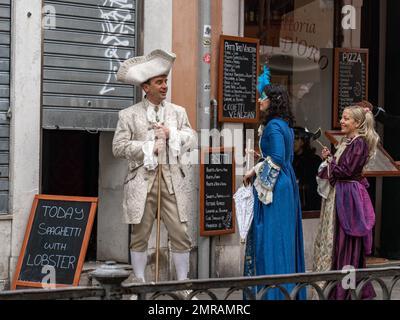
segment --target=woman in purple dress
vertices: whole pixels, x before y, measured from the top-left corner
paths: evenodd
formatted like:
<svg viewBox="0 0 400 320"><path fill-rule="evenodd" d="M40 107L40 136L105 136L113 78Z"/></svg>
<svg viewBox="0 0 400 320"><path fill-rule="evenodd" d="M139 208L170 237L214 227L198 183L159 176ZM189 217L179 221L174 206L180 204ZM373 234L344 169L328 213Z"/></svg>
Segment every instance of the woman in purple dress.
<svg viewBox="0 0 400 320"><path fill-rule="evenodd" d="M374 120L371 112L367 112L359 106L353 106L345 109L340 122L342 132L346 135L338 146L335 156L331 156L330 151L326 148L322 150L322 156L325 160L320 167L317 179L319 192L322 197L321 214L319 226L314 248L314 261L313 269L317 272L322 272L330 270L341 270L348 265L355 269L365 268L365 256L371 253L372 245L372 231L375 221L375 213L367 191L368 182L362 175L363 168L375 154L379 138L374 128ZM332 291L329 298L338 300L351 299L351 292L339 284ZM372 286L369 282L364 288L361 295L361 299L371 299L376 295Z"/></svg>

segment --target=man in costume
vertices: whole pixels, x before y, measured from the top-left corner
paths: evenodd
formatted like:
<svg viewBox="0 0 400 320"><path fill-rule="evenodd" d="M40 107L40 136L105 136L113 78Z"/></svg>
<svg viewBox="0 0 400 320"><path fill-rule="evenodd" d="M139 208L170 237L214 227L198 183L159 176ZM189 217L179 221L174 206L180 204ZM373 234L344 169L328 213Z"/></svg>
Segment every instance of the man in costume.
<svg viewBox="0 0 400 320"><path fill-rule="evenodd" d="M131 240L130 247L131 261L135 277L140 281L145 282L145 270L147 262L147 252L148 242L157 211L159 184L161 197L160 215L167 229L170 242L172 255L178 280L183 280L188 278L191 241L188 231L188 220L193 210L193 184L190 165L183 165L181 160L184 153L195 147L196 143L195 133L191 128L185 109L182 107L165 101L168 89L167 78L176 56L163 50L154 50L146 56L133 57L125 61L121 66L117 74L117 81L139 86L145 91L145 96L142 101L119 112L119 118L113 141L113 153L115 157L128 159L128 171L124 184L123 214L124 222L131 225ZM159 179L158 170L161 170L163 178Z"/></svg>
<svg viewBox="0 0 400 320"><path fill-rule="evenodd" d="M294 127L294 151L293 168L295 172L298 184L301 204L303 211L312 210L319 210L321 205L321 198L318 194L317 189L317 182L315 178L318 172L319 165L321 164L322 160L319 156L315 154L316 149L311 146L311 143L314 139L314 133L308 131L302 127Z"/></svg>

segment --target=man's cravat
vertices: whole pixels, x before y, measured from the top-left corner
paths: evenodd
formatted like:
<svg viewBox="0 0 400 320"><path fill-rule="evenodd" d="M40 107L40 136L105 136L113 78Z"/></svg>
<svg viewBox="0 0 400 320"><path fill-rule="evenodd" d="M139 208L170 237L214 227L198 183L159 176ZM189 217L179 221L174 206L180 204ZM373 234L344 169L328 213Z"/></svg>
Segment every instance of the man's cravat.
<svg viewBox="0 0 400 320"><path fill-rule="evenodd" d="M158 123L160 121L158 112L159 110L159 106L158 105L154 107L156 118L156 122Z"/></svg>

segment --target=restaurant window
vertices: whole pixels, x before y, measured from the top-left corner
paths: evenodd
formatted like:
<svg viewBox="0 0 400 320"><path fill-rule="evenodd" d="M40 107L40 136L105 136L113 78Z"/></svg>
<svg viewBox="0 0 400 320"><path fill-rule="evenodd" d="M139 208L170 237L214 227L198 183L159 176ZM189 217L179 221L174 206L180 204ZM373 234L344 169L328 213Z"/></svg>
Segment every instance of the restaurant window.
<svg viewBox="0 0 400 320"><path fill-rule="evenodd" d="M296 122L296 129L295 157L294 166L299 185L302 207L304 211L320 210L320 197L317 195L315 177L320 160L319 156L321 148L316 142L303 140L308 137L304 132L315 132L321 127L322 131L331 129L332 72L326 65L331 59L332 49L334 45L334 23L335 9L334 0L245 0L245 18L244 37L260 38L260 65L269 65L271 72L271 82L286 85L291 99L291 103ZM330 145L323 135L320 139L325 145ZM257 129L255 125L246 125L246 128L252 128ZM309 141L311 148L306 148Z"/></svg>

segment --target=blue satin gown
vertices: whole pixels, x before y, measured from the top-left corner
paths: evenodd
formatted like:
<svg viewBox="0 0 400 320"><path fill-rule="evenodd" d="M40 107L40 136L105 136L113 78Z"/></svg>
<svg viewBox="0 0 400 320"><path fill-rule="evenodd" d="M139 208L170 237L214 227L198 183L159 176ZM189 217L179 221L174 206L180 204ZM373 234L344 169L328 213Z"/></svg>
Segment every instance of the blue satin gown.
<svg viewBox="0 0 400 320"><path fill-rule="evenodd" d="M246 250L244 276L298 273L305 272L301 208L296 177L292 166L294 134L287 122L279 118L269 121L262 134L260 142L260 148L264 158L270 156L273 162L281 168L273 190L273 202L267 205L261 202L254 187L254 216L251 229L248 235ZM278 289L270 289L260 298L268 300L278 300L285 299L284 294ZM290 294L296 284L282 285ZM303 288L296 299L306 299L306 292ZM258 287L258 293L263 288Z"/></svg>

